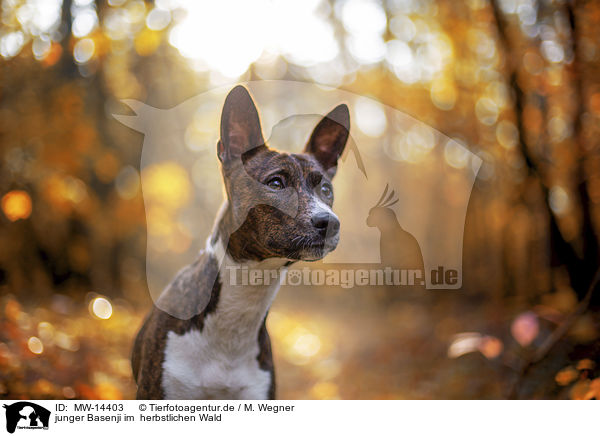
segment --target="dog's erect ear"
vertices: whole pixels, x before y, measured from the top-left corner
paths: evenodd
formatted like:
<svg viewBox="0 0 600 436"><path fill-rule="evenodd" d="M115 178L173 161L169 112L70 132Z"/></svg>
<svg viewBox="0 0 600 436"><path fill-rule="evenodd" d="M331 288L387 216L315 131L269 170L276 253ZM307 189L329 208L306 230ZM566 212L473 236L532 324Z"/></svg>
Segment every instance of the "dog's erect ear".
<svg viewBox="0 0 600 436"><path fill-rule="evenodd" d="M309 140L305 148L305 153L311 153L329 174L332 178L337 168L337 162L343 151L349 135L350 125L350 117L348 108L345 104L341 104L334 109L322 119L313 131Z"/></svg>
<svg viewBox="0 0 600 436"><path fill-rule="evenodd" d="M261 129L260 121L257 109L248 91L242 86L238 85L230 91L225 101L221 118L221 138L217 145L217 155L222 163L241 156L245 152L251 149L264 145L264 141Z"/></svg>

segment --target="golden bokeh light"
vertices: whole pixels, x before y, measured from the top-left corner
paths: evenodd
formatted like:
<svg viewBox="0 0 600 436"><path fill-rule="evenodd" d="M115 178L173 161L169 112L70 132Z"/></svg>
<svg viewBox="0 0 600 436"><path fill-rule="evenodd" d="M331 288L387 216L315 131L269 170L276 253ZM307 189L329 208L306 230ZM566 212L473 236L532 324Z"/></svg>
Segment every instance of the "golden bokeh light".
<svg viewBox="0 0 600 436"><path fill-rule="evenodd" d="M61 331L60 331L55 334L54 339L54 343L60 348L69 351L77 351L79 348L79 342L75 336L66 333Z"/></svg>
<svg viewBox="0 0 600 436"><path fill-rule="evenodd" d="M37 329L39 338L45 343L51 344L53 341L55 333L55 327L49 322L45 321L38 323Z"/></svg>
<svg viewBox="0 0 600 436"><path fill-rule="evenodd" d="M142 174L142 182L144 195L148 200L150 204L155 203L159 204L170 211L174 210L187 203L191 194L191 185L187 171L181 166L174 162L165 162L167 163L153 164L143 169Z"/></svg>
<svg viewBox="0 0 600 436"><path fill-rule="evenodd" d="M441 109L446 111L451 110L454 106L458 97L458 94L455 85L451 82L447 80L437 80L432 83L430 90L431 99L435 106Z"/></svg>
<svg viewBox="0 0 600 436"><path fill-rule="evenodd" d="M314 399L330 400L339 398L338 396L339 392L338 387L335 383L329 382L319 382L312 387L310 393Z"/></svg>
<svg viewBox="0 0 600 436"><path fill-rule="evenodd" d="M34 336L33 336L28 339L27 345L30 351L35 354L39 354L43 353L44 349L44 347L42 341L38 338Z"/></svg>
<svg viewBox="0 0 600 436"><path fill-rule="evenodd" d="M155 52L161 42L161 35L157 32L153 30L149 29L144 29L137 35L134 41L134 46L137 53L142 56L148 56Z"/></svg>
<svg viewBox="0 0 600 436"><path fill-rule="evenodd" d="M321 347L321 343L319 337L313 334L307 333L309 334L303 334L297 338L292 347L294 352L300 355L308 357L312 357L318 353Z"/></svg>
<svg viewBox="0 0 600 436"><path fill-rule="evenodd" d="M116 177L115 182L115 187L117 192L120 197L126 200L129 200L133 198L138 194L140 185L140 179L138 171L132 166L128 165L121 169Z"/></svg>
<svg viewBox="0 0 600 436"><path fill-rule="evenodd" d="M19 190L15 190L9 192L2 197L2 209L6 217L11 221L16 221L20 219L26 219L31 215L32 209L32 202L31 198L27 192Z"/></svg>
<svg viewBox="0 0 600 436"><path fill-rule="evenodd" d="M112 305L109 300L103 297L95 297L90 303L89 308L92 315L100 319L105 320L109 319L113 313L113 309Z"/></svg>
<svg viewBox="0 0 600 436"><path fill-rule="evenodd" d="M73 57L77 63L83 64L91 60L96 50L96 46L94 40L90 38L83 38L76 43L73 50Z"/></svg>

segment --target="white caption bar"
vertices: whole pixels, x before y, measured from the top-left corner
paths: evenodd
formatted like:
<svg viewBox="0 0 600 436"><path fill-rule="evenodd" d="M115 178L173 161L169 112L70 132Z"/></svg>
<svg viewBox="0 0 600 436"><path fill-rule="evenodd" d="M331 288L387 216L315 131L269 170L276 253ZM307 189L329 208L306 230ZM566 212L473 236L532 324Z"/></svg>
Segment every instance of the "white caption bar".
<svg viewBox="0 0 600 436"><path fill-rule="evenodd" d="M470 435L542 434L547 435L586 434L597 425L596 419L600 410L597 402L545 401L274 401L268 402L252 401L18 401L2 400L3 409L0 434L5 430L19 436L31 434L54 435L80 435L133 434L144 431L150 434L196 434L206 431L246 434L276 435L339 434L343 431L371 435L374 430L385 434Z"/></svg>

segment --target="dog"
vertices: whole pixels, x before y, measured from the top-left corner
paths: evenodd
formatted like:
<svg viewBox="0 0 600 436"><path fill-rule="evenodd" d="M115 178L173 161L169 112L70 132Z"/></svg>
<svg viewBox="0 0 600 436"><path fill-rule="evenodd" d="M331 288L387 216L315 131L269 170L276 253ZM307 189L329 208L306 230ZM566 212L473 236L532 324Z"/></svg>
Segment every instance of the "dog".
<svg viewBox="0 0 600 436"><path fill-rule="evenodd" d="M302 153L294 154L282 153L268 147L263 137L258 111L251 96L243 86L235 86L226 97L221 115L220 138L217 144L217 156L220 162L226 197L204 249L193 263L183 268L165 289L136 337L132 355L132 367L137 386L137 399L275 399L275 378L270 340L265 324L268 311L289 265L301 260L317 261L336 248L339 238L340 221L332 210L333 198L332 179L349 136L350 117L347 105L341 104L321 119L314 129ZM226 280L225 271L242 266L258 270L277 271L274 282L254 286L242 285ZM196 314L187 320L172 316L173 311L164 309L185 307Z"/></svg>

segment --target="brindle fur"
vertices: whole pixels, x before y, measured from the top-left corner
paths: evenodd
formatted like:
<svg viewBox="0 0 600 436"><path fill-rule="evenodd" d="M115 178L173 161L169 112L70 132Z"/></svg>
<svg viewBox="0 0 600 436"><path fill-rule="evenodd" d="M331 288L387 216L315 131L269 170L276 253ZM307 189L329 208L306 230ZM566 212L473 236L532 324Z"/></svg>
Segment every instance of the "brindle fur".
<svg viewBox="0 0 600 436"><path fill-rule="evenodd" d="M164 395L162 387L162 367L164 360L164 351L168 332L172 331L179 335L183 334L194 328L201 331L205 316L213 312L217 307L221 283L218 277L218 266L216 260L205 252L201 252L196 262L183 268L167 288L161 297L161 304L184 305L191 304L197 306L196 315L189 319L185 320L174 317L154 306L150 314L146 319L135 340L132 356L132 367L135 380L138 385L137 399L163 399ZM214 277L218 278L212 283L207 282ZM165 305L165 309L169 310L171 306Z"/></svg>
<svg viewBox="0 0 600 436"><path fill-rule="evenodd" d="M264 149L245 161L244 168L249 176L260 181L274 171L287 174L289 185L293 186L298 192L298 215L293 217L272 206L261 204L251 207L252 193L247 193L249 203L247 219L229 238L228 252L235 261L253 260L258 261L273 257L281 257L299 261L304 247L300 237L297 246L290 244L290 235L301 235L309 238L313 237L314 230L310 222L309 195L303 195L314 190L324 180L331 181L322 166L315 158L309 155L279 153L275 151ZM228 208L219 226L219 231L225 234L232 224L231 210ZM322 199L325 204L332 206L332 199ZM241 192L237 194L243 198L246 194Z"/></svg>
<svg viewBox="0 0 600 436"><path fill-rule="evenodd" d="M282 258L292 262L298 260L317 260L332 248L323 246L314 247L309 243L319 237L311 223L309 200L320 185L329 182L335 173L338 158L343 150L349 133L349 115L346 105L340 105L318 124L307 144L303 154L286 154L270 149L265 145L256 108L245 88L238 86L231 91L225 102L221 122L221 139L217 145L217 153L221 162L227 200L226 207L215 227L211 242L224 241L228 255L237 262L260 261L270 258ZM180 336L194 328L202 332L205 316L217 310L221 285L218 273L219 266L213 253L201 252L197 260L181 270L160 297L159 308L155 306L140 330L135 341L132 357L132 368L138 386L137 399L163 399L163 366L168 333L172 331ZM256 204L256 198L245 178L249 178L263 184L272 173L284 174L287 184L296 190L298 200L297 213L294 217L268 204ZM275 398L275 380L270 341L264 319L258 333L259 352L257 359L260 368L271 373L271 383L268 394L269 398ZM197 314L189 319L183 320L170 315L183 307L187 308L186 313ZM243 223L235 223L235 207L247 211ZM332 197L319 199L330 207L333 202Z"/></svg>

